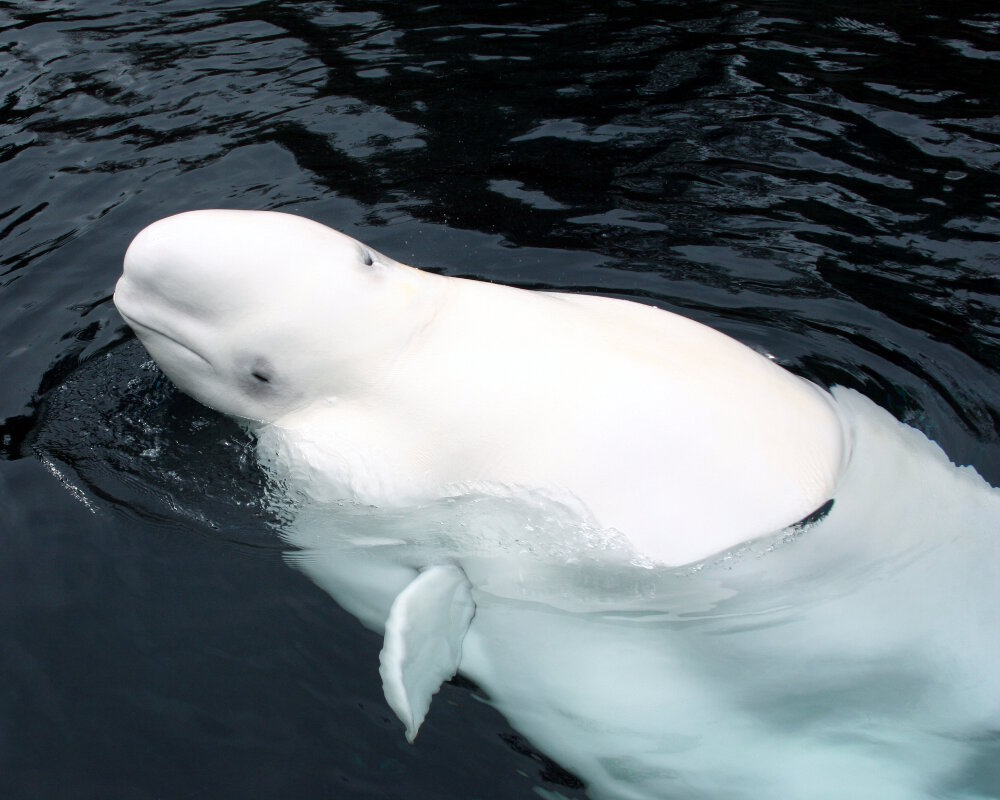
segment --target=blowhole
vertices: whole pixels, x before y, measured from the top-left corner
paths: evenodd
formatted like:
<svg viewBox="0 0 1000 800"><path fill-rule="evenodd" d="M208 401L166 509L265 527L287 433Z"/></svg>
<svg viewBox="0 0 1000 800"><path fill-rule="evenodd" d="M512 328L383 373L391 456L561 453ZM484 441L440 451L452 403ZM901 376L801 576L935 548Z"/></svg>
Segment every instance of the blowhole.
<svg viewBox="0 0 1000 800"><path fill-rule="evenodd" d="M270 383L270 377L263 373L254 369L251 373L253 378L260 382L266 383Z"/></svg>
<svg viewBox="0 0 1000 800"><path fill-rule="evenodd" d="M373 258L369 250L364 250L362 256L363 263L367 266L373 266Z"/></svg>

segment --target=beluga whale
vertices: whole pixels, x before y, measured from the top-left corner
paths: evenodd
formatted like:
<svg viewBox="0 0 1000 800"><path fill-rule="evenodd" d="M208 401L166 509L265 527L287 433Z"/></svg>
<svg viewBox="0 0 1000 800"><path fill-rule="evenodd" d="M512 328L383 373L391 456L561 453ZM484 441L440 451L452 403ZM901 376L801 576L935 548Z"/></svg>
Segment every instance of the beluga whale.
<svg viewBox="0 0 1000 800"><path fill-rule="evenodd" d="M610 298L525 290L417 271L316 222L282 213L249 211L194 211L161 220L142 231L130 245L115 296L117 308L158 364L181 390L222 413L281 427L294 442L300 462L314 465L347 496L376 505L502 486L546 490L578 504L602 527L620 531L636 549L658 563L683 564L799 521L831 499L844 457L844 436L829 396L748 347L704 325L646 305Z"/></svg>
<svg viewBox="0 0 1000 800"><path fill-rule="evenodd" d="M964 773L1000 725L1000 629L982 605L1000 607L1000 498L973 470L954 467L939 447L853 391L815 386L730 336L666 310L616 298L526 290L419 270L315 221L275 211L204 210L173 215L141 230L128 249L113 299L122 317L176 388L250 428L287 520L278 531L294 549L288 558L368 627L385 634L379 668L387 701L413 742L441 684L459 671L477 683L512 724L584 782L591 796L610 798L912 798L985 796Z"/></svg>

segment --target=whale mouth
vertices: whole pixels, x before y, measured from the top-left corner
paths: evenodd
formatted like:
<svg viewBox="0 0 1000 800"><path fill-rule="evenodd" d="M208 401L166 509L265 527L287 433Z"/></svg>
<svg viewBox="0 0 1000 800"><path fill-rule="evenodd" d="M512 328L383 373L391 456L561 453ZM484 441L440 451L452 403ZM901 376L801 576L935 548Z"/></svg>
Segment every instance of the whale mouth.
<svg viewBox="0 0 1000 800"><path fill-rule="evenodd" d="M122 318L134 331L140 340L150 336L157 337L167 341L184 351L194 356L202 362L212 368L211 362L203 355L189 345L172 335L160 329L137 320L122 310L119 305L117 310Z"/></svg>

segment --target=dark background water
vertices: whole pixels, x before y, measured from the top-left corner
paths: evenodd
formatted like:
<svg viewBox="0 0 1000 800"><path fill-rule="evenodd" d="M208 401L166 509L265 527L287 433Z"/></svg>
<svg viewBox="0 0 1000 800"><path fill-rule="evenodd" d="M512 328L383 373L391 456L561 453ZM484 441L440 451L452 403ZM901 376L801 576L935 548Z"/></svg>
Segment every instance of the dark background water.
<svg viewBox="0 0 1000 800"><path fill-rule="evenodd" d="M994 2L677 2L444 4L137 0L26 0L0 3L0 473L0 794L6 798L371 797L528 798L536 785L582 797L574 779L537 755L465 684L446 686L413 747L384 704L377 676L378 641L285 563L266 526L248 443L236 428L175 394L150 368L109 301L127 243L148 222L180 210L211 207L284 209L310 216L415 266L524 286L609 294L653 303L715 325L823 384L852 385L941 443L952 458L1000 484L1000 410L996 391L1000 349L1000 15Z"/></svg>

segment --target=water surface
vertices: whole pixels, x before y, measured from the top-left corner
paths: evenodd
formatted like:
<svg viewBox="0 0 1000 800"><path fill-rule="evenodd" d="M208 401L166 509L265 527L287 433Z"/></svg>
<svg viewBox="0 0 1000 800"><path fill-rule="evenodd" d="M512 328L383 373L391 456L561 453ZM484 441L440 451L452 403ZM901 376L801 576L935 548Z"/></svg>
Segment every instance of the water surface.
<svg viewBox="0 0 1000 800"><path fill-rule="evenodd" d="M0 311L0 544L0 786L5 797L536 797L535 787L582 797L575 778L537 754L465 685L446 686L413 748L383 702L375 668L380 642L281 560L281 544L267 534L257 472L239 430L174 393L151 369L109 300L127 242L146 223L179 210L220 206L293 210L345 231L400 260L442 272L529 287L607 294L651 303L716 326L818 382L854 387L940 443L951 458L1000 484L1000 406L997 401L1000 201L1000 13L988 2L867 3L683 2L444 4L373 3L24 0L0 3ZM958 781L999 797L997 762L983 760Z"/></svg>

